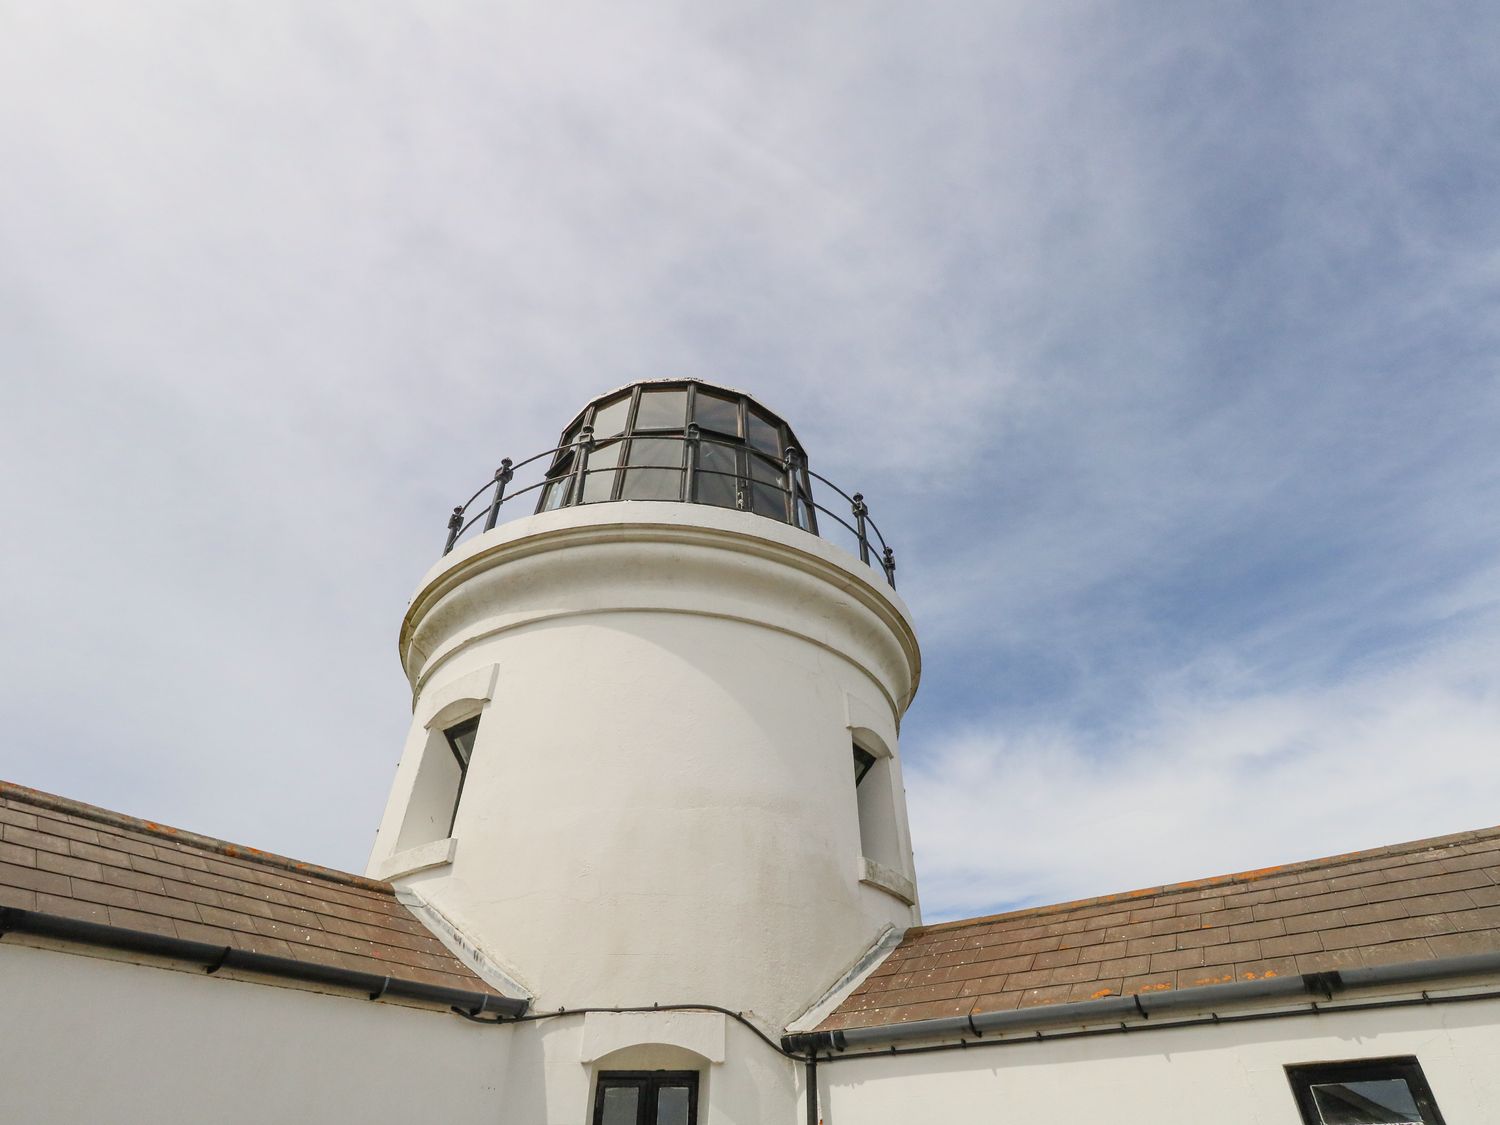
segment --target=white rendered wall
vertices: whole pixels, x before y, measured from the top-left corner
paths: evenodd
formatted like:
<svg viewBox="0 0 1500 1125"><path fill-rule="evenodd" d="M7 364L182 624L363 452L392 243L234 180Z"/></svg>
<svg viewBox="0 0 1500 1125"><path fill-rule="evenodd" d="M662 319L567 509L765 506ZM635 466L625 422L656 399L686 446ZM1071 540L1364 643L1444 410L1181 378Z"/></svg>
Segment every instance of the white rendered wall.
<svg viewBox="0 0 1500 1125"><path fill-rule="evenodd" d="M1500 1000L1339 1013L1175 1030L1150 1030L1068 1041L1030 1043L835 1063L819 1068L824 1125L906 1125L924 1121L1023 1122L1052 1125L1098 1122L1127 1125L1301 1125L1284 1070L1285 1065L1400 1055L1416 1055L1448 1123L1500 1122Z"/></svg>
<svg viewBox="0 0 1500 1125"><path fill-rule="evenodd" d="M440 1120L446 1125L489 1124L506 1118L509 1032L476 1026L450 1014L255 983L18 945L13 937L0 944L0 1119L22 1125L94 1122L118 1125L262 1125L267 1122L358 1122L364 1125Z"/></svg>
<svg viewBox="0 0 1500 1125"><path fill-rule="evenodd" d="M890 883L914 900L914 874L896 746L900 716L915 689L919 656L905 608L878 573L811 535L756 516L694 504L612 503L550 513L509 524L464 545L426 577L403 626L402 652L415 692L414 722L369 869L422 896L469 940L535 994L537 1007L705 1002L753 1011L768 1029L778 1029L818 998L890 925L903 929L919 920L913 904L878 886L863 858L851 760L854 737L886 755ZM482 718L457 820L453 861L413 871L398 841L433 730L476 711Z"/></svg>

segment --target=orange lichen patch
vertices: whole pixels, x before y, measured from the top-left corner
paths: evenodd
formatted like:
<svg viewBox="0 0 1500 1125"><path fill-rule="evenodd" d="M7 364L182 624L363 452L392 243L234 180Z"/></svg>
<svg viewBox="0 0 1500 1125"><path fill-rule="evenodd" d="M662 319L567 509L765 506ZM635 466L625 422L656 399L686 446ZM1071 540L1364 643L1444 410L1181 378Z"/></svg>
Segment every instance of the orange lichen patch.
<svg viewBox="0 0 1500 1125"><path fill-rule="evenodd" d="M1113 995L1115 995L1114 990L1106 988L1095 991L1090 994L1090 999L1099 999Z"/></svg>
<svg viewBox="0 0 1500 1125"><path fill-rule="evenodd" d="M1238 877L1247 881L1255 881L1272 875L1281 873L1286 870L1286 865L1275 865L1239 873Z"/></svg>

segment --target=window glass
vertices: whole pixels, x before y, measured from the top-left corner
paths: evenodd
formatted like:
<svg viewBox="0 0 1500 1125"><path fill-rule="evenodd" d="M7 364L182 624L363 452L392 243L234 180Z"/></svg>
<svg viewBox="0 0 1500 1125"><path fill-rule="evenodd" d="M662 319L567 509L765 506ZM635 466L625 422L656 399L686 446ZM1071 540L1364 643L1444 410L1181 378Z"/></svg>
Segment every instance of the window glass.
<svg viewBox="0 0 1500 1125"><path fill-rule="evenodd" d="M444 735L458 763L458 776L449 823L448 836L452 835L477 733L479 720L477 716L446 729Z"/></svg>
<svg viewBox="0 0 1500 1125"><path fill-rule="evenodd" d="M602 1110L600 1117L602 1125L637 1125L638 1111L641 1089L635 1086L608 1086L600 1090Z"/></svg>
<svg viewBox="0 0 1500 1125"><path fill-rule="evenodd" d="M661 1085L657 1091L656 1125L689 1125L690 1117L691 1090L686 1085Z"/></svg>
<svg viewBox="0 0 1500 1125"><path fill-rule="evenodd" d="M780 465L752 452L749 457L752 485L752 511L786 523L787 517L787 494L783 487L784 471Z"/></svg>
<svg viewBox="0 0 1500 1125"><path fill-rule="evenodd" d="M778 459L784 456L785 451L782 447L779 427L763 412L754 407L750 407L748 412L749 426L749 441L752 446Z"/></svg>
<svg viewBox="0 0 1500 1125"><path fill-rule="evenodd" d="M1288 1075L1305 1125L1441 1125L1442 1119L1432 1091L1416 1058L1408 1056L1287 1067Z"/></svg>
<svg viewBox="0 0 1500 1125"><path fill-rule="evenodd" d="M602 405L596 410L593 423L594 437L600 439L616 436L624 431L630 400L629 393Z"/></svg>
<svg viewBox="0 0 1500 1125"><path fill-rule="evenodd" d="M642 391L634 427L636 431L648 429L682 429L685 425L687 393L685 387L664 389L646 389Z"/></svg>
<svg viewBox="0 0 1500 1125"><path fill-rule="evenodd" d="M1321 1125L1378 1125L1382 1123L1421 1123L1423 1119L1408 1085L1402 1078L1322 1084L1311 1086L1314 1103L1321 1117Z"/></svg>
<svg viewBox="0 0 1500 1125"><path fill-rule="evenodd" d="M572 476L568 476L553 480L544 486L537 511L552 511L565 505L571 492Z"/></svg>
<svg viewBox="0 0 1500 1125"><path fill-rule="evenodd" d="M732 508L737 507L738 477L738 452L734 447L718 442L703 440L699 444L695 483L697 502Z"/></svg>
<svg viewBox="0 0 1500 1125"><path fill-rule="evenodd" d="M571 496L572 482L573 457L571 452L559 455L548 475L550 479L542 489L537 508L538 512L554 510L565 505Z"/></svg>
<svg viewBox="0 0 1500 1125"><path fill-rule="evenodd" d="M797 526L805 530L811 530L809 514L809 507L805 499L799 493L796 503L796 516Z"/></svg>
<svg viewBox="0 0 1500 1125"><path fill-rule="evenodd" d="M461 766L466 768L470 761L478 726L478 717L453 726L445 731L446 738Z"/></svg>
<svg viewBox="0 0 1500 1125"><path fill-rule="evenodd" d="M857 787L861 783L876 761L875 757L856 744L853 748L853 762L855 783Z"/></svg>
<svg viewBox="0 0 1500 1125"><path fill-rule="evenodd" d="M587 476L583 489L582 502L589 503L609 500L611 498L617 473L615 469L618 464L621 451L621 443L616 441L595 449L589 458Z"/></svg>
<svg viewBox="0 0 1500 1125"><path fill-rule="evenodd" d="M681 500L682 475L681 467L685 442L667 438L636 438L631 439L628 462L630 466L648 466L626 470L621 499L644 500Z"/></svg>
<svg viewBox="0 0 1500 1125"><path fill-rule="evenodd" d="M695 396L694 421L702 428L739 436L739 400L725 397L699 388Z"/></svg>

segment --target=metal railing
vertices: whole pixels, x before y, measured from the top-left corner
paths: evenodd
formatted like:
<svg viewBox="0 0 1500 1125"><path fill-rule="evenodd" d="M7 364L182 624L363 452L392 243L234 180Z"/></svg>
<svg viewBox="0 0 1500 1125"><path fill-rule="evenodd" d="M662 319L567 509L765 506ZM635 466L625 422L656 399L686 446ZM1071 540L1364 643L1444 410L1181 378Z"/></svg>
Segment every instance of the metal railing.
<svg viewBox="0 0 1500 1125"><path fill-rule="evenodd" d="M803 520L803 508L828 517L852 536L852 549L866 565L878 566L891 586L895 586L896 557L872 517L862 493L850 494L806 466L799 449L789 447L780 461L742 443L717 442L690 427L686 434L654 433L632 435L634 439L685 441L688 445L684 459L673 465L618 462L601 468L590 467L590 456L602 445L616 444L616 438L600 444L586 427L578 439L515 462L506 457L491 477L462 504L454 507L448 519L444 555L477 526L486 532L498 524L503 507L552 484L563 497L546 510L592 503L622 502L632 498L612 499L616 491L623 491L631 477L616 485L614 475L656 470L678 473L680 480L677 497L640 497L636 498L730 507L695 498L699 476L733 479L734 508L754 512L752 492L779 491L785 509L783 514L755 513L821 536L816 513ZM705 442L748 453L750 458L759 458L767 469L774 466L779 478L775 483L754 473L708 469L699 464L698 445ZM811 491L812 480L825 486L849 503L848 519L817 502ZM588 480L601 474L611 481L609 498L585 499ZM540 473L540 479L512 490L517 474L528 468ZM560 472L566 455L572 462Z"/></svg>

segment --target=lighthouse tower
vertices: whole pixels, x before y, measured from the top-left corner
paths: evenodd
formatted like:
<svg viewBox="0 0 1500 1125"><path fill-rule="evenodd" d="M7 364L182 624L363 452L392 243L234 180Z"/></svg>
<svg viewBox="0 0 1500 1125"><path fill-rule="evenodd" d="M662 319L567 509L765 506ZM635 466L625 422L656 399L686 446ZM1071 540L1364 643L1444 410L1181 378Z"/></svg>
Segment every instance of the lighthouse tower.
<svg viewBox="0 0 1500 1125"><path fill-rule="evenodd" d="M897 734L918 682L919 653L908 612L892 585L894 565L857 494L847 496L812 472L790 426L747 394L695 381L643 382L594 399L564 430L557 448L527 462L507 463L452 519L446 553L421 581L400 628L400 654L413 691L413 720L369 867L506 986L531 997L535 1009L711 1003L747 1015L772 1032L797 1019L887 936L919 922Z"/></svg>

